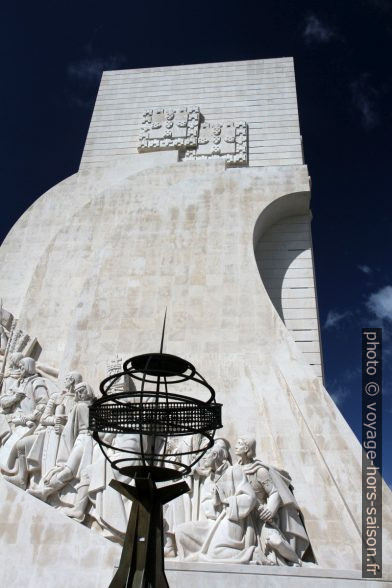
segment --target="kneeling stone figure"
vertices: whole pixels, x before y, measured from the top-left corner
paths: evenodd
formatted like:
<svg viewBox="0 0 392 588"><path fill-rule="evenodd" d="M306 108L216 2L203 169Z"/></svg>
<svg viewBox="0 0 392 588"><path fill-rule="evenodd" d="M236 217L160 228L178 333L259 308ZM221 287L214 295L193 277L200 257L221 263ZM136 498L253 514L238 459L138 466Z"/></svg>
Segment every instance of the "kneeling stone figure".
<svg viewBox="0 0 392 588"><path fill-rule="evenodd" d="M215 444L204 456L203 467L210 472L203 485L201 493L201 507L207 519L194 522L187 522L179 525L176 529L175 536L179 558L185 560L211 561L217 563L250 563L253 558L256 542L256 532L250 515L257 502L256 495L239 465L231 466L228 461L228 452L221 444Z"/></svg>
<svg viewBox="0 0 392 588"><path fill-rule="evenodd" d="M257 532L258 539L257 556L261 564L278 565L311 565L314 560L308 537L300 516L299 508L291 490L290 479L285 477L282 473L264 464L255 457L256 442L252 437L243 436L236 442L235 453L239 458L238 463L247 477L257 497L257 505L253 514L254 522ZM302 558L309 560L305 563Z"/></svg>

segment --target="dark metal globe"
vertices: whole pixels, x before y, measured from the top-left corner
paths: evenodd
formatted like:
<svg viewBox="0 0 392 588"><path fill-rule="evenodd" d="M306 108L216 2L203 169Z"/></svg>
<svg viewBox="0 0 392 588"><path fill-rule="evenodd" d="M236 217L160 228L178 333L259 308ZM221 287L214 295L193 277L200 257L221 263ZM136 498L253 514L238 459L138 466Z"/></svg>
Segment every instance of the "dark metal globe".
<svg viewBox="0 0 392 588"><path fill-rule="evenodd" d="M212 445L216 429L221 428L221 404L216 403L214 390L189 362L177 356L161 353L150 353L129 358L123 365L123 372L110 376L101 382L100 389L103 396L94 402L90 409L90 428L93 432L93 436L114 469L129 477L148 477L157 482L177 479L190 473L193 466ZM197 443L189 443L189 450L184 450L184 443L176 445L176 441L187 436L197 436ZM126 383L124 392L116 392L114 387L122 377Z"/></svg>

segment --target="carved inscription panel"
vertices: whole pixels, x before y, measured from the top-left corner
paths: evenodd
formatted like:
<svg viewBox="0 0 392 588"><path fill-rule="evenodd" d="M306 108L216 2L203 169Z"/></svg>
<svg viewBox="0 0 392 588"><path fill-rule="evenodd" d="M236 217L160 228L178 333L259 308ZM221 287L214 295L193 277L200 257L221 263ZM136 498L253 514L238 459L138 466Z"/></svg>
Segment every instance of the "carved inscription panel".
<svg viewBox="0 0 392 588"><path fill-rule="evenodd" d="M144 152L160 150L186 148L196 148L199 130L200 116L200 112L198 107L182 107L177 109L165 108L150 109L144 112L138 148L139 152Z"/></svg>
<svg viewBox="0 0 392 588"><path fill-rule="evenodd" d="M139 153L171 149L178 149L180 153L180 159L198 159L221 158L225 160L227 166L240 166L248 164L248 126L246 122L227 121L223 122L205 122L198 107L162 108L149 109L144 111L138 149Z"/></svg>
<svg viewBox="0 0 392 588"><path fill-rule="evenodd" d="M190 150L185 153L185 159L197 159L202 158L225 157L227 166L238 165L246 165L248 161L247 150L247 143L248 131L246 122L230 122L216 123L205 123L201 124L199 135L197 148L193 151Z"/></svg>

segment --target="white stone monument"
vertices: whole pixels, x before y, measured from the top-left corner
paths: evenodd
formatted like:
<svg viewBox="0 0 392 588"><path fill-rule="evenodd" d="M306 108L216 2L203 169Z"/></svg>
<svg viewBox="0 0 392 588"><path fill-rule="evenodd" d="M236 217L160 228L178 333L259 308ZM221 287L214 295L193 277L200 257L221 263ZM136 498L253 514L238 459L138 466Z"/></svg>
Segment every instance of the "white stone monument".
<svg viewBox="0 0 392 588"><path fill-rule="evenodd" d="M86 419L93 389L98 396L98 383L127 357L157 350L164 309L168 309L165 351L185 357L200 368L224 405L221 438L188 480L192 491L170 504L165 514L167 574L171 587L252 586L358 586L377 582L361 580L361 446L323 386L323 371L311 244L308 171L303 159L292 58L272 59L104 72L79 170L44 194L25 213L8 234L0 252L1 339L2 385L0 403L0 560L4 586L106 588L118 563L129 506L109 485L113 473L89 435ZM391 579L391 493L384 484L384 583ZM195 445L199 439L191 438L173 442Z"/></svg>

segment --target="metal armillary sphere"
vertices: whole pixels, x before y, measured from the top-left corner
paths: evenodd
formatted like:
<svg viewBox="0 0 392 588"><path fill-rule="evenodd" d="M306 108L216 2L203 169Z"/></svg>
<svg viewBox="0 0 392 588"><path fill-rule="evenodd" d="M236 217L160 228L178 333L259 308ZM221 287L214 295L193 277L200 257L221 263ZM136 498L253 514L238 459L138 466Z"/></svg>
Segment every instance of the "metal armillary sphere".
<svg viewBox="0 0 392 588"><path fill-rule="evenodd" d="M164 570L163 547L163 524L162 505L190 490L184 481L159 487L155 483L177 480L190 473L192 468L212 444L216 428L221 428L221 405L216 403L214 390L189 362L179 357L163 353L161 343L161 352L136 356L126 361L123 366L124 371L106 378L100 385L102 397L90 406L90 428L93 432L93 437L114 469L124 476L134 478L134 486L118 480L112 480L110 485L133 502L119 567L109 588L168 588ZM195 436L197 443L181 444L181 438ZM121 378L125 380L125 390L121 392L116 391L116 385ZM188 395L203 392L206 398Z"/></svg>

